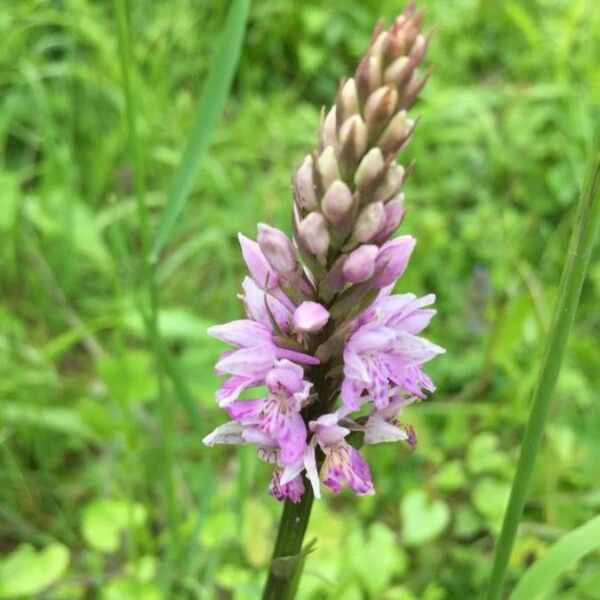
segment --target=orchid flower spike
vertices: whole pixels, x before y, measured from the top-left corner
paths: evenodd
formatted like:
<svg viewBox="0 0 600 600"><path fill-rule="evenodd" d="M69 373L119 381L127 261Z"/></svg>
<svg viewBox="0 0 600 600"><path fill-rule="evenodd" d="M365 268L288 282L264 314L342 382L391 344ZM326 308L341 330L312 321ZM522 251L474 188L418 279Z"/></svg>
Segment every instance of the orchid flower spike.
<svg viewBox="0 0 600 600"><path fill-rule="evenodd" d="M233 347L223 352L216 364L217 374L226 376L215 398L231 419L204 438L204 444L252 444L259 458L275 467L268 492L276 499L299 502L308 491L320 498L322 484L338 494L344 487L358 495L373 494L375 490L369 466L359 450L360 445L401 441L413 448L417 440L413 428L397 418L406 405L425 397L436 388L425 370L426 363L445 350L421 336L434 314L432 293L420 298L410 293L392 294L395 286L407 268L417 240L409 234L392 237L403 219L405 199L401 190L409 170L395 161L412 137L416 121L408 114L428 76L419 74L430 36L421 34L421 17L410 4L385 32L378 28L352 77L342 80L333 105L320 123L317 147L301 161L293 177L292 235L260 222L257 241L238 235L248 274L242 283L245 318L209 328L210 334Z"/></svg>

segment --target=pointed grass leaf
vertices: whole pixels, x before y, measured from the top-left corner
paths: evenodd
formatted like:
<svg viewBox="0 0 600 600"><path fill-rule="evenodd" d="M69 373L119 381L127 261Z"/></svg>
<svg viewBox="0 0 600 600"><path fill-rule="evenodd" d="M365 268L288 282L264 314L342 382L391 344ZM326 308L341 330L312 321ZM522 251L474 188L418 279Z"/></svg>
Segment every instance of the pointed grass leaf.
<svg viewBox="0 0 600 600"><path fill-rule="evenodd" d="M530 566L521 578L508 600L535 600L547 597L558 580L562 576L572 569L576 563L586 555L595 550L600 548L600 516L596 516L583 525L567 533L551 546L534 564Z"/></svg>
<svg viewBox="0 0 600 600"><path fill-rule="evenodd" d="M196 175L222 111L233 79L240 54L251 0L233 0L219 44L215 50L213 62L199 102L190 137L181 162L172 182L166 206L163 210L152 246L150 259L154 262L157 258L189 195Z"/></svg>

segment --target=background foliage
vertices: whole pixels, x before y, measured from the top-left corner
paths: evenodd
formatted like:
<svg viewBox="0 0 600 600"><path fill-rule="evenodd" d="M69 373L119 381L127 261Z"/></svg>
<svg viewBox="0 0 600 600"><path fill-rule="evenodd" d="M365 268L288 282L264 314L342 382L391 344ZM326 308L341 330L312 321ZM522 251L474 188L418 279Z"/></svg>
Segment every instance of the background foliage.
<svg viewBox="0 0 600 600"><path fill-rule="evenodd" d="M114 14L110 3L90 0L4 0L0 22L0 599L43 593L50 598L163 598L170 587L177 598L257 598L271 549L279 507L265 492L269 474L248 449L203 449L200 438L223 419L212 398L218 382L211 367L222 347L205 335L206 326L241 315L237 294L243 270L235 233L254 234L257 219L289 229L291 171L312 146L321 106L331 101L339 78L352 70L379 15L389 20L403 7L400 1L255 0L233 91L187 205L157 266L161 331L180 379L159 381L152 348L136 310L140 252ZM418 248L398 290L438 294L438 313L429 336L448 350L430 369L439 387L433 398L406 413L421 442L413 454L395 446L368 449L378 495L365 499L328 495L315 508L308 538L317 537L316 550L308 557L300 598L473 599L481 594L508 492L538 359L557 285L600 98L600 5L593 0L421 1L437 31L429 56L436 70L413 113L423 117L405 157L418 160L406 190L409 212L402 229L418 237ZM595 253L511 568L513 580L559 536L599 512L600 443L600 311L600 255ZM131 20L140 133L147 174L147 196L154 225L186 143L196 103L210 66L227 8L225 1L132 2ZM583 560L555 593L561 598L600 599L600 558L596 552ZM183 407L193 397L196 420ZM159 396L169 411L161 418Z"/></svg>

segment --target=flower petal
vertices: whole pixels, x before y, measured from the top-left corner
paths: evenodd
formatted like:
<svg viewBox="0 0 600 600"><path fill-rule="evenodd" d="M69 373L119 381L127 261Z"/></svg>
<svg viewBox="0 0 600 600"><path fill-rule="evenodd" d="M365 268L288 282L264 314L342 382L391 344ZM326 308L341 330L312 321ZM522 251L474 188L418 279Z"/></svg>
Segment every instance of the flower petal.
<svg viewBox="0 0 600 600"><path fill-rule="evenodd" d="M246 441L242 435L243 427L239 422L231 421L218 427L202 439L204 445L211 446L218 444L241 444Z"/></svg>

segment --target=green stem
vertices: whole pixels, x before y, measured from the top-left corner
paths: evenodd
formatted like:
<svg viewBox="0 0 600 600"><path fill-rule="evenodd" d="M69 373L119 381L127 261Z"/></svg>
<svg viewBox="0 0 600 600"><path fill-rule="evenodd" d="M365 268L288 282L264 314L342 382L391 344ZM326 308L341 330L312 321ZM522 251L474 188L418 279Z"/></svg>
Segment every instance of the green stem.
<svg viewBox="0 0 600 600"><path fill-rule="evenodd" d="M600 203L599 199L600 177L600 126L595 136L583 190L579 203L569 249L561 279L558 299L540 368L527 424L501 532L496 547L492 571L487 593L487 600L499 600L501 594L508 563L522 513L536 458L540 447L546 421L579 299L600 222Z"/></svg>
<svg viewBox="0 0 600 600"><path fill-rule="evenodd" d="M160 470L163 477L163 488L165 509L169 538L166 555L163 564L163 591L165 596L169 597L172 575L172 559L177 538L177 509L173 479L172 420L164 380L163 353L158 320L159 308L159 300L153 264L148 259L150 237L149 219L145 195L145 171L137 127L137 100L135 87L131 80L133 65L128 14L128 0L113 0L114 8L117 24L117 35L124 94L128 139L133 165L135 195L141 247L141 269L148 305L141 310L149 342L153 350L155 359L159 393L159 417L161 430L162 452L162 464Z"/></svg>
<svg viewBox="0 0 600 600"><path fill-rule="evenodd" d="M303 560L300 554L312 507L314 496L310 483L305 479L305 491L299 503L285 501L268 577L262 597L263 600L291 600L295 595ZM296 561L292 558L286 563L281 561L284 557L297 557Z"/></svg>

